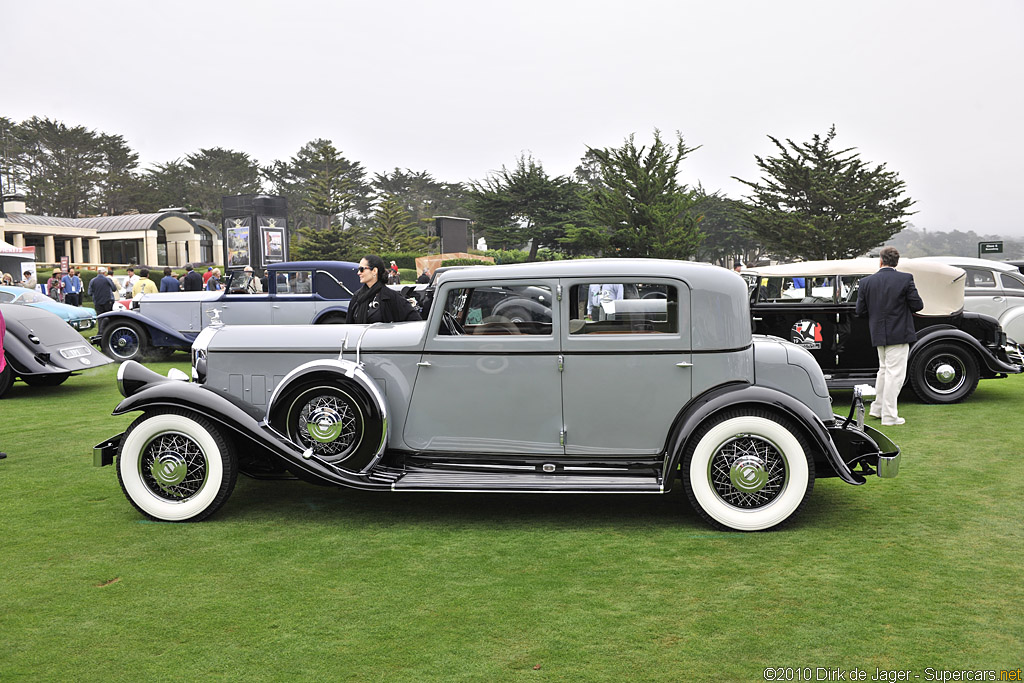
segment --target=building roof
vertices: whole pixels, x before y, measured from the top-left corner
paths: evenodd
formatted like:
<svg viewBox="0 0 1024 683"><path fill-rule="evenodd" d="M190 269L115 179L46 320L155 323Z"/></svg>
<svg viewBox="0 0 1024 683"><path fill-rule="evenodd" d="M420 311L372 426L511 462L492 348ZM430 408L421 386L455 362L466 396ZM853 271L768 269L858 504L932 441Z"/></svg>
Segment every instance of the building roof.
<svg viewBox="0 0 1024 683"><path fill-rule="evenodd" d="M108 233L156 229L160 222L168 218L181 219L195 226L199 225L211 231L219 237L220 233L216 226L207 221L194 219L186 213L175 211L165 211L157 213L137 214L83 218L74 219L18 213L7 213L6 218L8 224L51 226L93 229L98 233Z"/></svg>

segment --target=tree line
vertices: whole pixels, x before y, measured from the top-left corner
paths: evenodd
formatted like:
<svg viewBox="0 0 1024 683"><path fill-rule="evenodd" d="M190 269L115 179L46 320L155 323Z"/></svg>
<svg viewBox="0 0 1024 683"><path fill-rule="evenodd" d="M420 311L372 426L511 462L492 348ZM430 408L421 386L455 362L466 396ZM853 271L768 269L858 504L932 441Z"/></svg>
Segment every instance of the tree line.
<svg viewBox="0 0 1024 683"><path fill-rule="evenodd" d="M890 240L906 227L913 203L897 173L861 159L855 148L835 148L835 127L805 143L769 137L777 154L755 158L761 178L740 181L749 193L742 200L678 182L681 167L699 147L689 146L679 132L668 139L658 130L643 144L632 133L618 146L586 149L573 174L551 176L540 161L525 153L484 178L452 182L438 180L429 172L403 169L371 174L360 162L346 157L329 139L306 142L291 158L261 165L246 153L214 147L142 169L138 156L123 137L36 116L19 123L0 116L0 175L5 191L24 190L30 213L63 217L155 212L167 207L182 207L220 224L222 196L265 192L287 197L295 258L354 259L367 251L425 253L437 247L431 232L433 215L452 215L472 219L475 233L496 249L529 249L529 260L551 253L566 256L621 256L703 260L723 264L737 257L748 264L766 256L785 259L845 258L859 255Z"/></svg>

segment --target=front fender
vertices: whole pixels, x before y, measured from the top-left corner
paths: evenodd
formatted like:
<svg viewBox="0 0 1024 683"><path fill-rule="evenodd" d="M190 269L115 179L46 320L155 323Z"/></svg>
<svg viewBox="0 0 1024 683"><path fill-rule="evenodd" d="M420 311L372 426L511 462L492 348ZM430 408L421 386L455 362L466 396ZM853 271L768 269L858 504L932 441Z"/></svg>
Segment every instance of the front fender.
<svg viewBox="0 0 1024 683"><path fill-rule="evenodd" d="M847 483L857 485L865 483L864 477L858 473L852 472L844 460L824 423L811 409L791 396L775 389L741 383L733 383L714 388L694 399L678 417L668 444L668 456L663 474L667 482L678 465L684 451L699 425L719 412L745 405L765 406L784 414L796 422L803 432L824 455L838 476Z"/></svg>
<svg viewBox="0 0 1024 683"><path fill-rule="evenodd" d="M98 319L98 330L101 336L105 329L111 325L123 320L130 320L143 327L151 339L153 346L162 347L173 347L187 349L191 347L194 338L188 338L176 330L165 324L142 315L136 311L128 310L126 311L112 311L100 315Z"/></svg>
<svg viewBox="0 0 1024 683"><path fill-rule="evenodd" d="M249 440L280 459L290 468L297 468L317 479L331 484L366 489L388 489L391 482L375 480L368 476L345 471L330 464L308 451L304 452L271 428L261 416L260 411L233 397L196 384L165 378L142 368L158 378L144 384L125 384L124 390L131 394L117 405L112 414L119 415L135 411L144 411L156 408L182 408L201 414L226 428L230 434ZM118 373L138 382L143 373L136 368L130 367ZM130 360L122 366L139 365Z"/></svg>

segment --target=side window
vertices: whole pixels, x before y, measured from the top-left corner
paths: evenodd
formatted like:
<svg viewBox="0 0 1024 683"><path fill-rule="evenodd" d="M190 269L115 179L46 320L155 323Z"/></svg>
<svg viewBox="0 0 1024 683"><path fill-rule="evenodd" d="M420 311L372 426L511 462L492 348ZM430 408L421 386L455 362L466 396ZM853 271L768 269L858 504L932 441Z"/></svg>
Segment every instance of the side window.
<svg viewBox="0 0 1024 683"><path fill-rule="evenodd" d="M456 322L464 334L500 336L517 335L552 335L552 294L549 287L537 285L491 285L468 288L459 288L449 291L444 306L445 315ZM450 327L442 325L439 334L453 334Z"/></svg>
<svg viewBox="0 0 1024 683"><path fill-rule="evenodd" d="M570 318L568 324L569 334L678 334L679 295L676 286L630 282L620 282L602 282L574 285L570 293Z"/></svg>
<svg viewBox="0 0 1024 683"><path fill-rule="evenodd" d="M991 271L982 269L968 267L963 269L967 272L967 279L966 286L971 287L978 287L995 288L996 286L994 275Z"/></svg>
<svg viewBox="0 0 1024 683"><path fill-rule="evenodd" d="M839 300L848 303L856 303L857 297L859 286L859 281L865 276L859 275L849 275L840 277L839 290Z"/></svg>
<svg viewBox="0 0 1024 683"><path fill-rule="evenodd" d="M15 299L15 295L7 292L0 291L0 303L7 303L11 302Z"/></svg>
<svg viewBox="0 0 1024 683"><path fill-rule="evenodd" d="M302 271L277 271L276 276L276 285L278 294L312 294L312 271L300 270Z"/></svg>
<svg viewBox="0 0 1024 683"><path fill-rule="evenodd" d="M1008 273L1002 273L1000 276L1003 288L1009 290L1013 290L1024 291L1024 280Z"/></svg>

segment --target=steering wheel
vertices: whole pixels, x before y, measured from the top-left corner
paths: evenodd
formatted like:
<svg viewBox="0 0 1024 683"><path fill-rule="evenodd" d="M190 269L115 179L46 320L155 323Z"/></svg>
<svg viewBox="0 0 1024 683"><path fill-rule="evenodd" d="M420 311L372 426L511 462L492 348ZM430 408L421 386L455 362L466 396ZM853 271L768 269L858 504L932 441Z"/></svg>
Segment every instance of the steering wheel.
<svg viewBox="0 0 1024 683"><path fill-rule="evenodd" d="M450 335L456 336L465 334L465 330L453 314L448 311L443 312L442 320L446 329Z"/></svg>

